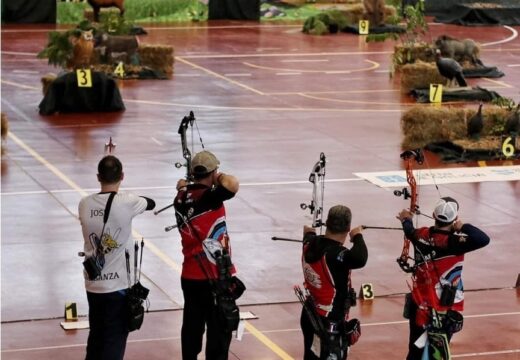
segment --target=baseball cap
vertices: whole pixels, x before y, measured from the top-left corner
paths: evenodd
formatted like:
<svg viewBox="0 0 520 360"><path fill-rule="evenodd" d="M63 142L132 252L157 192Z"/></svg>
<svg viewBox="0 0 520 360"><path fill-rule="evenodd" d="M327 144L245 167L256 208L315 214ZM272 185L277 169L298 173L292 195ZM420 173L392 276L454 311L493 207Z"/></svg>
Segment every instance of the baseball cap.
<svg viewBox="0 0 520 360"><path fill-rule="evenodd" d="M213 171L217 168L220 163L214 154L208 151L201 151L194 156L191 163L191 170L193 174L198 175L202 175L207 174Z"/></svg>
<svg viewBox="0 0 520 360"><path fill-rule="evenodd" d="M446 223L450 223L457 219L459 206L456 200L450 197L442 197L438 202L435 207L433 214L434 218L439 221Z"/></svg>

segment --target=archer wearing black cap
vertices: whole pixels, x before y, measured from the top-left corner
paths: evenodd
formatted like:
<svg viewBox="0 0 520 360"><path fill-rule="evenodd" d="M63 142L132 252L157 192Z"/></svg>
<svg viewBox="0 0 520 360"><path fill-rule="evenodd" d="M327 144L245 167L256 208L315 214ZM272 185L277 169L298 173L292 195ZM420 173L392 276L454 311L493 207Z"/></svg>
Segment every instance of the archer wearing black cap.
<svg viewBox="0 0 520 360"><path fill-rule="evenodd" d="M346 359L348 348L356 342L360 334L360 325L357 319L349 320L349 308L355 304L356 295L351 283L351 270L364 267L367 261L368 254L361 230L361 225L351 230L352 213L348 207L341 205L337 205L330 208L326 222L326 231L324 236L317 236L314 229L308 226L304 226L302 265L305 280L304 284L309 293L306 305L302 311L301 318L301 326L304 338L304 360L323 359ZM316 333L320 338L320 348L313 351L313 344ZM353 245L349 250L344 244L348 235ZM325 331L315 328L317 323L321 323Z"/></svg>
<svg viewBox="0 0 520 360"><path fill-rule="evenodd" d="M408 360L421 360L424 351L443 353L449 351L448 345L452 335L461 329L463 319L460 313L463 309L464 297L462 278L462 267L465 253L484 247L489 243L490 239L484 232L472 225L461 221L458 216L459 206L458 202L450 197L442 197L433 210L434 226L415 229L412 220L413 214L407 209L402 210L397 217L402 223L403 231L414 247L413 287L405 305L405 312L408 316L410 330ZM426 330L429 346L424 346L419 340Z"/></svg>
<svg viewBox="0 0 520 360"><path fill-rule="evenodd" d="M231 296L236 299L245 288L234 275L236 271L231 261L231 249L227 229L224 202L234 197L239 188L239 183L235 176L218 172L219 160L210 151L202 151L193 156L190 172L195 182L189 183L182 178L177 184L178 192L174 201L178 228L181 235L184 259L181 276L181 282L184 298L183 322L181 332L182 360L195 360L202 349L202 341L206 327L207 331L205 358L209 360L227 360L233 329L238 323L238 309L231 299L232 315L222 317L222 309L228 310L230 303L222 304L218 295L230 287L243 288ZM236 315L236 322L230 323L225 321Z"/></svg>

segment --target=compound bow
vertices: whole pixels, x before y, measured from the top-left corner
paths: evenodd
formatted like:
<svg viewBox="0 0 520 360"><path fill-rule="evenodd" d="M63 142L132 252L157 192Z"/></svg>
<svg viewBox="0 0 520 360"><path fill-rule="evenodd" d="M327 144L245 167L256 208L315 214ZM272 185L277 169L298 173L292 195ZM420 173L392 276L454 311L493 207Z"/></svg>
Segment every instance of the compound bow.
<svg viewBox="0 0 520 360"><path fill-rule="evenodd" d="M309 209L310 213L313 217L312 222L312 228L320 228L320 236L322 232L322 226L324 225L323 218L324 191L325 189L326 161L325 154L322 152L319 159L313 167L309 176L309 180L313 185L312 199L309 204L303 203L300 204L300 208L303 210ZM272 240L288 241L295 242L303 242L300 240L277 237L272 237Z"/></svg>
<svg viewBox="0 0 520 360"><path fill-rule="evenodd" d="M183 157L186 162L183 164L179 162L174 163L176 168L186 167L186 175L185 177L188 182L192 182L193 178L191 172L191 164L194 140L193 139L194 136L193 125L195 125L198 133L200 142L203 150L204 149L204 145L199 131L193 111L190 111L189 115L183 117L179 126L178 133L181 138L181 142ZM190 126L191 128L191 143L192 147L191 152L188 145L187 136L187 131ZM167 206L161 209L154 212L155 216L156 215L166 210L174 205L173 202Z"/></svg>
<svg viewBox="0 0 520 360"><path fill-rule="evenodd" d="M401 190L395 190L393 194L400 197L402 196L405 200L410 199L410 211L414 214L420 214L418 202L418 198L417 183L413 171L414 162L420 165L424 162L424 155L420 149L408 150L400 154L400 157L405 161L405 165L407 182L410 187L410 191L406 187ZM409 255L410 241L405 235L401 254L397 261L397 262L403 271L407 273L413 272L414 268L409 262L411 259Z"/></svg>
<svg viewBox="0 0 520 360"><path fill-rule="evenodd" d="M308 209L313 217L312 226L314 228L320 228L320 235L321 235L323 223L323 208L324 198L326 167L326 158L324 153L322 151L319 161L314 166L309 176L309 180L313 185L312 198L310 204L301 203L300 206L302 210Z"/></svg>

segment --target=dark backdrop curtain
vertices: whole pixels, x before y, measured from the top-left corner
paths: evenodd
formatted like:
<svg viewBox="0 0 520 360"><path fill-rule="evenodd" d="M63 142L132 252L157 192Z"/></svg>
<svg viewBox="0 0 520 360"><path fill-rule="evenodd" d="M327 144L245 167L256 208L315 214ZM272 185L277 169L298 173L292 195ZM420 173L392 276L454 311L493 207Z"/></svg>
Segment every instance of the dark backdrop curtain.
<svg viewBox="0 0 520 360"><path fill-rule="evenodd" d="M209 0L209 19L221 19L244 20L259 20L260 16L260 0Z"/></svg>
<svg viewBox="0 0 520 360"><path fill-rule="evenodd" d="M426 14L435 16L435 22L463 25L520 25L520 0L426 0L425 7Z"/></svg>
<svg viewBox="0 0 520 360"><path fill-rule="evenodd" d="M56 23L56 11L57 7L56 0L1 0L2 4L2 23Z"/></svg>

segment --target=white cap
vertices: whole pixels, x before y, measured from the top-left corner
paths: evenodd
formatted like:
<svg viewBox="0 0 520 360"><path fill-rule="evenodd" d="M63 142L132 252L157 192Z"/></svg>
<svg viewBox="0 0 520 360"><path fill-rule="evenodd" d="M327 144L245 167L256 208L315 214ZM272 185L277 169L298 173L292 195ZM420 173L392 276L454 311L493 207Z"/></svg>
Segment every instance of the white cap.
<svg viewBox="0 0 520 360"><path fill-rule="evenodd" d="M437 203L434 210L433 215L435 219L445 223L451 223L457 218L458 214L458 210L459 206L456 200L450 197L443 197Z"/></svg>

